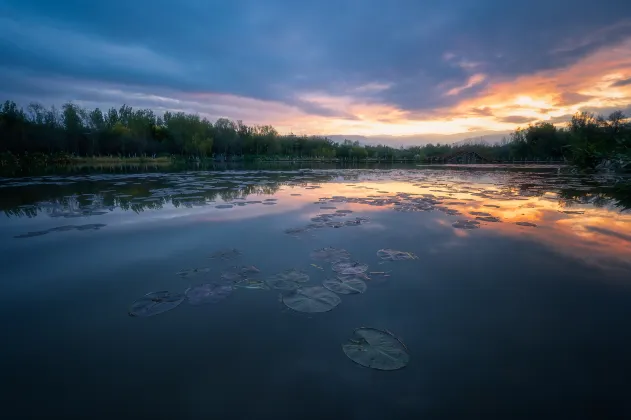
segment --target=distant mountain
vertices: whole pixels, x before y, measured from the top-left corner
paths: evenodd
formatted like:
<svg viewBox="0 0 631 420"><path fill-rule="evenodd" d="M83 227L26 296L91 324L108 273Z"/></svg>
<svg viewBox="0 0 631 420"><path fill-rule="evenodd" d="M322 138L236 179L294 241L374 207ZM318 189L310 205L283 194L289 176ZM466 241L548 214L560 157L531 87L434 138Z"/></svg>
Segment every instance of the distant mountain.
<svg viewBox="0 0 631 420"><path fill-rule="evenodd" d="M368 145L376 145L381 144L396 147L422 146L430 143L435 144L478 144L482 143L489 144L495 144L500 142L504 137L508 137L509 132L486 131L480 131L482 132L451 134L453 135L430 134L401 136L379 135L370 136L352 135L328 135L327 137L337 142L343 142L344 140L357 141L361 144ZM470 135L478 134L474 137Z"/></svg>

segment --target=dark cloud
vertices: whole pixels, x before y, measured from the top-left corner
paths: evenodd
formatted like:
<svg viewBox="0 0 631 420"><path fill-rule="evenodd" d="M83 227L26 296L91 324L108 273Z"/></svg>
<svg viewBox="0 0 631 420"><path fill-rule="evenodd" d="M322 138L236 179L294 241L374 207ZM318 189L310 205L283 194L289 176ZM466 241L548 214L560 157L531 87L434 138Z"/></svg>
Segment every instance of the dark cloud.
<svg viewBox="0 0 631 420"><path fill-rule="evenodd" d="M625 79L619 80L610 85L613 87L622 87L626 86L631 85L631 78L629 78Z"/></svg>
<svg viewBox="0 0 631 420"><path fill-rule="evenodd" d="M532 117L516 116L509 116L505 117L501 117L497 119L501 122L517 124L523 124L535 121Z"/></svg>
<svg viewBox="0 0 631 420"><path fill-rule="evenodd" d="M592 113L596 115L600 115L606 117L616 111L622 111L624 115L631 116L631 104L623 107L617 106L606 106L595 108L597 107L583 107L579 111Z"/></svg>
<svg viewBox="0 0 631 420"><path fill-rule="evenodd" d="M509 2L494 0L427 0L362 1L354 0L233 0L228 2L193 0L170 1L164 0L116 0L89 2L78 0L24 0L9 2L0 0L0 48L4 67L14 70L28 70L38 76L64 76L85 82L96 82L155 87L177 91L226 93L259 99L280 101L320 115L339 115L337 111L304 100L304 93L321 92L331 95L360 95L365 102L388 103L412 112L446 107L479 93L488 82L570 65L598 48L614 44L631 35L631 2L604 0L596 8L591 0L577 0L570 4L540 0ZM462 90L473 74L487 74L486 81ZM371 83L388 84L386 89L361 91L356 89ZM0 91L18 90L0 79ZM459 90L456 94L446 95L453 89Z"/></svg>
<svg viewBox="0 0 631 420"><path fill-rule="evenodd" d="M593 96L572 92L566 92L559 94L556 100L555 105L560 106L569 106L588 101L588 100L593 98Z"/></svg>

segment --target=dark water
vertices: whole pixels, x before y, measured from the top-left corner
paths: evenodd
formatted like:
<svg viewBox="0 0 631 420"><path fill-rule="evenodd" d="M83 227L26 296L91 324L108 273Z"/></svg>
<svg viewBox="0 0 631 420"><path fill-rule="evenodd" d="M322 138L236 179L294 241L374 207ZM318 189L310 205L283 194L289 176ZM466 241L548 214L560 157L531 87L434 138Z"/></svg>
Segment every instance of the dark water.
<svg viewBox="0 0 631 420"><path fill-rule="evenodd" d="M243 171L57 176L0 180L0 259L2 340L0 353L3 418L301 419L474 418L631 418L631 214L623 211L625 199L598 180L546 169L514 170L499 168L493 170L421 169L410 170ZM308 314L288 309L279 299L279 290L237 288L224 300L197 307L185 301L171 311L150 317L129 317L129 306L148 292L164 290L179 294L195 284L221 282L221 274L238 265L253 265L261 271L248 277L261 280L290 267L307 272L312 286L333 275L329 263L310 259L311 251L328 246L347 249L355 260L369 265L369 278L365 294L341 295L341 303L329 312ZM341 351L354 329L363 325L391 331L407 345L410 359L405 369L379 372L354 363ZM376 255L384 247L409 252L417 259L387 262ZM234 259L209 258L215 251L235 248L241 254ZM175 274L187 268L209 268L195 276L182 277Z"/></svg>

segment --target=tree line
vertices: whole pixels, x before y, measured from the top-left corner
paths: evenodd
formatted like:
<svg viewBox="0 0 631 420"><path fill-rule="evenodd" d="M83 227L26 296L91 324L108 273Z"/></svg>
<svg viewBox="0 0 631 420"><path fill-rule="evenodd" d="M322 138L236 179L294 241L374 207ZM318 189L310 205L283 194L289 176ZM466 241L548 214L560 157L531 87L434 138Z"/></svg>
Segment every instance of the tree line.
<svg viewBox="0 0 631 420"><path fill-rule="evenodd" d="M159 116L150 109L135 109L126 105L104 111L98 108L90 110L71 103L49 108L33 102L24 109L11 101L5 101L0 108L0 153L16 156L39 154L68 154L74 156L174 156L223 159L238 158L272 159L282 157L319 158L338 158L342 160L362 160L368 158L388 160L403 159L422 161L441 161L460 152L472 151L491 161L532 160L568 160L580 166L594 167L606 159L631 161L631 121L619 110L606 117L583 112L575 114L565 126L559 127L549 122L541 122L519 128L498 144L433 144L397 148L384 145L371 146L350 141L336 142L324 136L281 135L270 125L252 126L222 118L212 122L195 114L168 111Z"/></svg>

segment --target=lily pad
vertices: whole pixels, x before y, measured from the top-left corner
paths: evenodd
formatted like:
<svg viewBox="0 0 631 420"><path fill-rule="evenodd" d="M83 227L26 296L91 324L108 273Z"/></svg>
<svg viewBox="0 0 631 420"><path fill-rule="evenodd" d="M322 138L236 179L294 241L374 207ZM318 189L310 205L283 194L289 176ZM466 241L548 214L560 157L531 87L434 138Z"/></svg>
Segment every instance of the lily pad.
<svg viewBox="0 0 631 420"><path fill-rule="evenodd" d="M199 305L209 303L215 303L225 299L232 293L233 289L231 286L218 284L207 283L191 287L185 291L185 295L190 305Z"/></svg>
<svg viewBox="0 0 631 420"><path fill-rule="evenodd" d="M331 310L337 306L341 301L338 295L320 286L313 286L311 287L304 287L289 293L283 297L283 303L290 308L296 311L302 312L313 313L326 312Z"/></svg>
<svg viewBox="0 0 631 420"><path fill-rule="evenodd" d="M331 278L327 279L323 282L323 286L329 290L336 293L341 294L354 294L363 293L366 291L367 287L366 283L362 280L354 276L345 277Z"/></svg>
<svg viewBox="0 0 631 420"><path fill-rule="evenodd" d="M215 208L220 209L226 209L233 208L233 205L226 204L222 204L220 205L216 205Z"/></svg>
<svg viewBox="0 0 631 420"><path fill-rule="evenodd" d="M473 211L469 213L471 214L471 215L487 217L492 216L490 213L477 211Z"/></svg>
<svg viewBox="0 0 631 420"><path fill-rule="evenodd" d="M129 316L146 317L156 315L170 310L175 308L184 300L185 296L179 293L173 293L166 291L160 291L156 292L152 292L147 294L133 303L129 310Z"/></svg>
<svg viewBox="0 0 631 420"><path fill-rule="evenodd" d="M391 249L381 249L377 251L377 255L380 259L385 260L393 261L406 260L416 259L418 258L415 254L408 252Z"/></svg>
<svg viewBox="0 0 631 420"><path fill-rule="evenodd" d="M315 260L325 261L333 263L350 259L350 254L347 250L339 248L329 247L324 247L326 248L316 249L310 253L310 257Z"/></svg>
<svg viewBox="0 0 631 420"><path fill-rule="evenodd" d="M476 229L480 227L479 222L475 221L464 220L460 220L456 222L451 225L455 228L464 229L470 230L471 229Z"/></svg>
<svg viewBox="0 0 631 420"><path fill-rule="evenodd" d="M347 357L356 363L363 366L379 370L396 370L405 367L409 362L409 356L408 351L404 344L391 333L373 328L362 327L357 329L353 333L353 337L349 339L348 343L342 345L342 348Z"/></svg>
<svg viewBox="0 0 631 420"><path fill-rule="evenodd" d="M479 216L475 218L478 220L489 222L501 222L501 221L498 217L490 216Z"/></svg>
<svg viewBox="0 0 631 420"><path fill-rule="evenodd" d="M267 285L273 289L282 290L296 290L302 287L302 284L294 281L274 276L266 280Z"/></svg>
<svg viewBox="0 0 631 420"><path fill-rule="evenodd" d="M309 275L306 273L298 270L292 269L288 269L274 275L267 279L267 284L271 287L275 289L284 290L295 290L301 287L303 282L304 283L309 281Z"/></svg>
<svg viewBox="0 0 631 420"><path fill-rule="evenodd" d="M529 227L537 227L537 225L533 223L529 222L516 222L515 224L520 226Z"/></svg>
<svg viewBox="0 0 631 420"><path fill-rule="evenodd" d="M347 274L345 275L354 274L358 274L366 272L368 268L368 265L353 261L341 261L332 264L332 270L340 274Z"/></svg>

